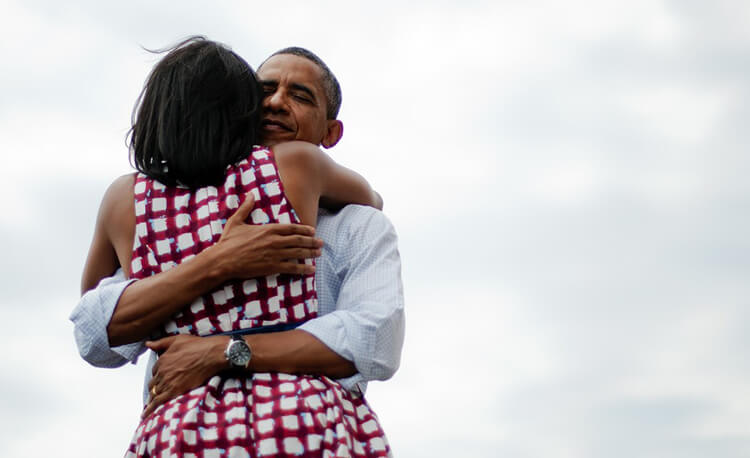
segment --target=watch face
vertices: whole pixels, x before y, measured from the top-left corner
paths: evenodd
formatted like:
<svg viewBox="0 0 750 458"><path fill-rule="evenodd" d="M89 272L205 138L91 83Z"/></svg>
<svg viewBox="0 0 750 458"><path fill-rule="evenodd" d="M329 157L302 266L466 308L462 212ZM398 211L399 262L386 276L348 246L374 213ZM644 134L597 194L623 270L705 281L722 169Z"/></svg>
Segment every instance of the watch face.
<svg viewBox="0 0 750 458"><path fill-rule="evenodd" d="M247 344L243 341L233 341L229 349L227 356L232 365L237 366L246 366L249 362L251 358L251 352Z"/></svg>

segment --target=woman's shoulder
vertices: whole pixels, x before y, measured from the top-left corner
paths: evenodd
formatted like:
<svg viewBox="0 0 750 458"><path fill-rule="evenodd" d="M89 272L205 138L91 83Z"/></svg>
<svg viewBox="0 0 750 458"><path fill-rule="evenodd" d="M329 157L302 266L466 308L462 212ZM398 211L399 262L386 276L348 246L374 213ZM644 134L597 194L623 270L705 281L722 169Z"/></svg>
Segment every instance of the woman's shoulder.
<svg viewBox="0 0 750 458"><path fill-rule="evenodd" d="M115 179L109 186L104 197L105 200L114 199L120 199L124 197L133 195L133 189L137 174L135 171L121 176Z"/></svg>
<svg viewBox="0 0 750 458"><path fill-rule="evenodd" d="M136 180L137 172L132 172L116 178L109 186L108 191L117 192L121 193L129 189L132 193L132 188Z"/></svg>
<svg viewBox="0 0 750 458"><path fill-rule="evenodd" d="M113 216L122 214L122 211L133 207L134 185L137 173L130 173L116 178L109 186L106 191L102 200L100 211L104 216L109 215Z"/></svg>
<svg viewBox="0 0 750 458"><path fill-rule="evenodd" d="M321 149L317 146L308 142L300 141L291 141L277 144L270 148L277 161L281 160L286 161L301 162L304 164L310 165L311 163L319 161L323 153Z"/></svg>

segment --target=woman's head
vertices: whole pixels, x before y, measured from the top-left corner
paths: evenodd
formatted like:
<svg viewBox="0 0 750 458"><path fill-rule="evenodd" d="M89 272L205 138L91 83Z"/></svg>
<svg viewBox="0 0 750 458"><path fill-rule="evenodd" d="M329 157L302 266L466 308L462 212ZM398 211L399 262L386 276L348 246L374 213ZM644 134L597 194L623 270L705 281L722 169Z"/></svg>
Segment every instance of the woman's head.
<svg viewBox="0 0 750 458"><path fill-rule="evenodd" d="M167 50L152 71L136 104L129 140L129 144L135 167L145 174L167 185L184 185L192 188L223 183L227 166L245 157L256 140L261 106L261 90L253 71L246 61L223 45L200 37L192 37Z"/></svg>

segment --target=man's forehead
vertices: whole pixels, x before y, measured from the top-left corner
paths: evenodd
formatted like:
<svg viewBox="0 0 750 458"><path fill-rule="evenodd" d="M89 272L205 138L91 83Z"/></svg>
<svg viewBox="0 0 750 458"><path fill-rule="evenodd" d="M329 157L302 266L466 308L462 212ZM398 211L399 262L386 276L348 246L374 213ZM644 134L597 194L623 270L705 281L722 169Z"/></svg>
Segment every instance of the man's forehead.
<svg viewBox="0 0 750 458"><path fill-rule="evenodd" d="M261 80L271 80L279 82L292 83L305 83L315 85L317 89L322 90L322 71L315 63L306 58L290 54L279 54L271 57L264 62L258 70L257 74Z"/></svg>

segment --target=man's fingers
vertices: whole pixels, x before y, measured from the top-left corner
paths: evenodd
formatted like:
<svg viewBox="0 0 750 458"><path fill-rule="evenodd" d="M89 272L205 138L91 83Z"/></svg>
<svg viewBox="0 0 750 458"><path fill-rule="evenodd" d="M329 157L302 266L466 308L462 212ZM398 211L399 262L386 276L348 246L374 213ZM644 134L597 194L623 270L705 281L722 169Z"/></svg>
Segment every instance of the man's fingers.
<svg viewBox="0 0 750 458"><path fill-rule="evenodd" d="M311 237L297 235L291 237L296 240L293 241L294 246L317 249L322 248L324 243L322 239Z"/></svg>
<svg viewBox="0 0 750 458"><path fill-rule="evenodd" d="M309 236L299 235L282 235L275 240L272 246L277 249L294 248L306 248L315 249L322 248L323 242L321 239Z"/></svg>
<svg viewBox="0 0 750 458"><path fill-rule="evenodd" d="M315 234L315 228L311 226L299 224L290 224L277 223L273 224L268 224L264 226L268 228L281 235L301 235L311 237Z"/></svg>
<svg viewBox="0 0 750 458"><path fill-rule="evenodd" d="M280 260L285 260L308 259L320 257L322 252L320 248L286 248L284 249L278 249L275 253L276 258Z"/></svg>
<svg viewBox="0 0 750 458"><path fill-rule="evenodd" d="M167 392L163 393L159 393L154 397L150 399L146 407L141 416L141 418L146 418L152 413L161 405L170 400L171 396Z"/></svg>
<svg viewBox="0 0 750 458"><path fill-rule="evenodd" d="M233 224L244 223L247 218L252 210L255 204L255 200L254 196L251 191L245 194L245 199L239 207L231 217L227 221L227 225Z"/></svg>
<svg viewBox="0 0 750 458"><path fill-rule="evenodd" d="M294 262L282 262L278 264L278 273L285 274L302 275L315 273L315 266Z"/></svg>
<svg viewBox="0 0 750 458"><path fill-rule="evenodd" d="M178 336L170 336L154 341L148 341L145 343L146 347L160 354L161 353L167 350Z"/></svg>

